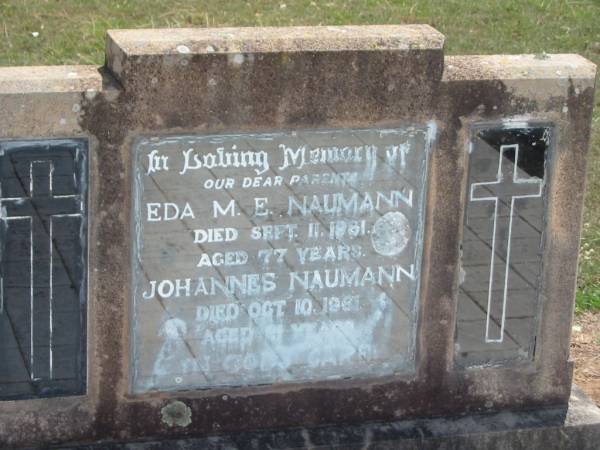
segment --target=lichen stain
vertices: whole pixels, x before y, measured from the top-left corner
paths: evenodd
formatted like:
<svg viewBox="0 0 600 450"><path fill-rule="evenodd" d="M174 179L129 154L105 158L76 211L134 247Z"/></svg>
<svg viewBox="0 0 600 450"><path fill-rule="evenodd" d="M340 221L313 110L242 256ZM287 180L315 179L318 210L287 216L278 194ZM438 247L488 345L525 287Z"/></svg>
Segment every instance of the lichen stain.
<svg viewBox="0 0 600 450"><path fill-rule="evenodd" d="M192 423L191 417L192 413L191 409L184 403L180 401L172 401L161 409L162 422L171 427L177 426L178 427L186 427Z"/></svg>

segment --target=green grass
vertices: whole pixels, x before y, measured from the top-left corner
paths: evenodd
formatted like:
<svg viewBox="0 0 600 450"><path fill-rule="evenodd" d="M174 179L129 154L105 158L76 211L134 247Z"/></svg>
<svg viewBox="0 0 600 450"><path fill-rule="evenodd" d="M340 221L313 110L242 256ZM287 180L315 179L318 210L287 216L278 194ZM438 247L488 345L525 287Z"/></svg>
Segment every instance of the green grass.
<svg viewBox="0 0 600 450"><path fill-rule="evenodd" d="M578 286L576 306L576 310L579 312L586 310L596 310L600 311L600 254L600 225L597 220L592 225L589 221L584 223L583 234L580 251ZM599 194L589 191L586 205L588 209L596 209L596 211L588 212L587 216L593 216L598 217L598 210L600 206L590 198Z"/></svg>
<svg viewBox="0 0 600 450"><path fill-rule="evenodd" d="M237 0L203 1L181 0L118 0L0 0L0 65L85 64L102 64L104 57L103 48L105 31L110 28L235 26L429 23L447 35L446 50L447 54L500 53L536 53L577 52L600 65L600 0L561 1L557 0L481 0L395 1L391 0L319 1L291 0L246 2ZM578 283L577 306L578 311L589 309L600 310L600 95L597 95L594 115L585 212Z"/></svg>

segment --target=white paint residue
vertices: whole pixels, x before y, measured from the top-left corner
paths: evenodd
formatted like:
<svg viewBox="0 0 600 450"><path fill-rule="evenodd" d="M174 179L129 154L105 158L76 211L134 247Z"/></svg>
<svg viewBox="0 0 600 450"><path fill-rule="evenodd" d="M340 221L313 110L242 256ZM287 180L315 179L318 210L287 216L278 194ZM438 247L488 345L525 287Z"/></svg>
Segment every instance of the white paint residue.
<svg viewBox="0 0 600 450"><path fill-rule="evenodd" d="M529 124L532 119L530 116L518 116L508 119L503 119L502 124L503 128L507 129L518 128L529 128L530 126Z"/></svg>
<svg viewBox="0 0 600 450"><path fill-rule="evenodd" d="M373 310L364 322L351 324L346 321L331 321L329 326L322 326L318 333L298 337L305 342L300 341L304 350L312 348L309 352L308 358L309 366L318 367L330 364L338 365L347 363L356 357L367 360L375 360L377 349L372 345L376 340L374 336L376 329L380 328L382 335L389 337L391 326L390 301L383 292L374 303ZM292 351L291 354L296 355L298 351ZM308 339L314 341L309 343Z"/></svg>
<svg viewBox="0 0 600 450"><path fill-rule="evenodd" d="M521 178L518 173L519 149L518 143L500 146L498 169L496 181L473 183L470 188L470 201L494 201L494 207L492 241L492 248L490 266L485 343L496 343L503 342L505 325L511 252L511 242L515 199L542 197L543 181L536 177L528 178ZM496 255L501 255L502 244L506 244L505 267L502 291L502 308L501 325L498 337L491 337L491 313L493 298L493 292L497 289L494 285L495 273L495 263ZM521 192L510 195L510 211L508 219L508 236L505 243L501 242L501 237L497 237L497 221L506 219L498 215L499 204L502 198L494 194L499 186L510 183L522 186ZM505 156L505 152L514 150L514 164Z"/></svg>
<svg viewBox="0 0 600 450"><path fill-rule="evenodd" d="M409 222L405 215L398 211L387 213L378 219L375 223L372 230L371 237L372 245L376 252L384 256L393 256L402 252L406 247L410 239L411 234L411 230Z"/></svg>
<svg viewBox="0 0 600 450"><path fill-rule="evenodd" d="M97 91L93 89L87 89L85 93L86 99L91 100L95 98L97 94Z"/></svg>
<svg viewBox="0 0 600 450"><path fill-rule="evenodd" d="M185 341L187 333L187 328L186 324L183 320L176 318L171 318L164 322L158 334L164 339L162 346L156 358L153 371L156 376L164 376L174 373L184 375L198 370L198 365L195 359L191 355Z"/></svg>
<svg viewBox="0 0 600 450"><path fill-rule="evenodd" d="M240 65L244 63L245 58L243 54L241 54L237 53L239 54L234 54L230 59L231 62L236 65Z"/></svg>
<svg viewBox="0 0 600 450"><path fill-rule="evenodd" d="M290 335L285 337L278 333L270 332L270 340L271 348L267 347L258 354L251 355L253 360L264 370L271 370L278 368L288 370L305 363L312 369L328 366L340 366L356 360L371 361L376 360L378 349L372 344L377 341L375 334L379 334L386 343L390 337L392 314L390 313L391 301L384 292L373 302L372 308L363 322L348 320L332 320L320 322L312 322L298 323L290 327ZM226 356L224 363L225 371L234 371L248 369L243 363L239 366L234 358L228 361ZM269 330L269 326L265 323L261 328Z"/></svg>
<svg viewBox="0 0 600 450"><path fill-rule="evenodd" d="M191 53L191 51L187 46L183 45L178 45L176 48L177 52L181 54L187 54Z"/></svg>

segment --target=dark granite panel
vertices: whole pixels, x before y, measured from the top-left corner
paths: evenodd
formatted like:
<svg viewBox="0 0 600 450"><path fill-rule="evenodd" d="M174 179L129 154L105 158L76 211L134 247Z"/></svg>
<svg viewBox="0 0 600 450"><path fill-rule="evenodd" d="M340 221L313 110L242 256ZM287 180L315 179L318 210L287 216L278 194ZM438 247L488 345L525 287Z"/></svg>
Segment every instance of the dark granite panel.
<svg viewBox="0 0 600 450"><path fill-rule="evenodd" d="M46 141L0 141L0 202L2 210L0 221L0 334L3 338L0 347L0 359L4 363L0 371L0 399L15 399L80 394L85 391L85 348L87 245L86 206L87 183L86 144L83 140L50 140Z"/></svg>
<svg viewBox="0 0 600 450"><path fill-rule="evenodd" d="M542 240L545 209L546 161L552 138L552 127L544 125L519 125L474 127L469 152L469 175L462 247L462 266L464 278L461 283L458 304L456 343L456 364L461 367L477 365L496 365L512 361L526 361L532 357L535 345L542 252Z"/></svg>

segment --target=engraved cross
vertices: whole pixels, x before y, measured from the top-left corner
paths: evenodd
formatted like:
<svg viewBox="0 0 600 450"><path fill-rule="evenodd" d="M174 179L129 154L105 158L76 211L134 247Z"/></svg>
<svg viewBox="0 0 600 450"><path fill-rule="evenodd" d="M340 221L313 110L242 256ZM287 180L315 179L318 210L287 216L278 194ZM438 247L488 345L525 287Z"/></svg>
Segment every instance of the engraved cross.
<svg viewBox="0 0 600 450"><path fill-rule="evenodd" d="M54 325L53 321L54 269L61 257L53 241L53 218L82 217L82 204L80 195L53 195L53 181L55 165L53 159L35 159L29 161L29 174L17 174L24 196L5 196L0 188L0 221L4 238L9 226L22 241L22 255L6 255L18 260L20 271L12 270L10 276L2 272L0 279L0 307L4 300L6 288L18 286L18 292L28 291L27 299L29 306L28 329L21 336L27 336L27 342L19 342L25 364L32 380L53 379L53 341Z"/></svg>
<svg viewBox="0 0 600 450"><path fill-rule="evenodd" d="M487 182L473 183L470 188L470 202L487 201L494 202L494 213L488 296L485 342L503 342L506 315L507 297L509 286L509 274L511 251L511 240L515 200L523 198L541 197L543 188L543 181L536 177L526 178L520 178L518 173L519 149L518 144L500 146L498 169L496 180ZM499 335L492 336L490 319L492 309L501 304L501 314ZM514 151L514 164L507 155L508 151Z"/></svg>

